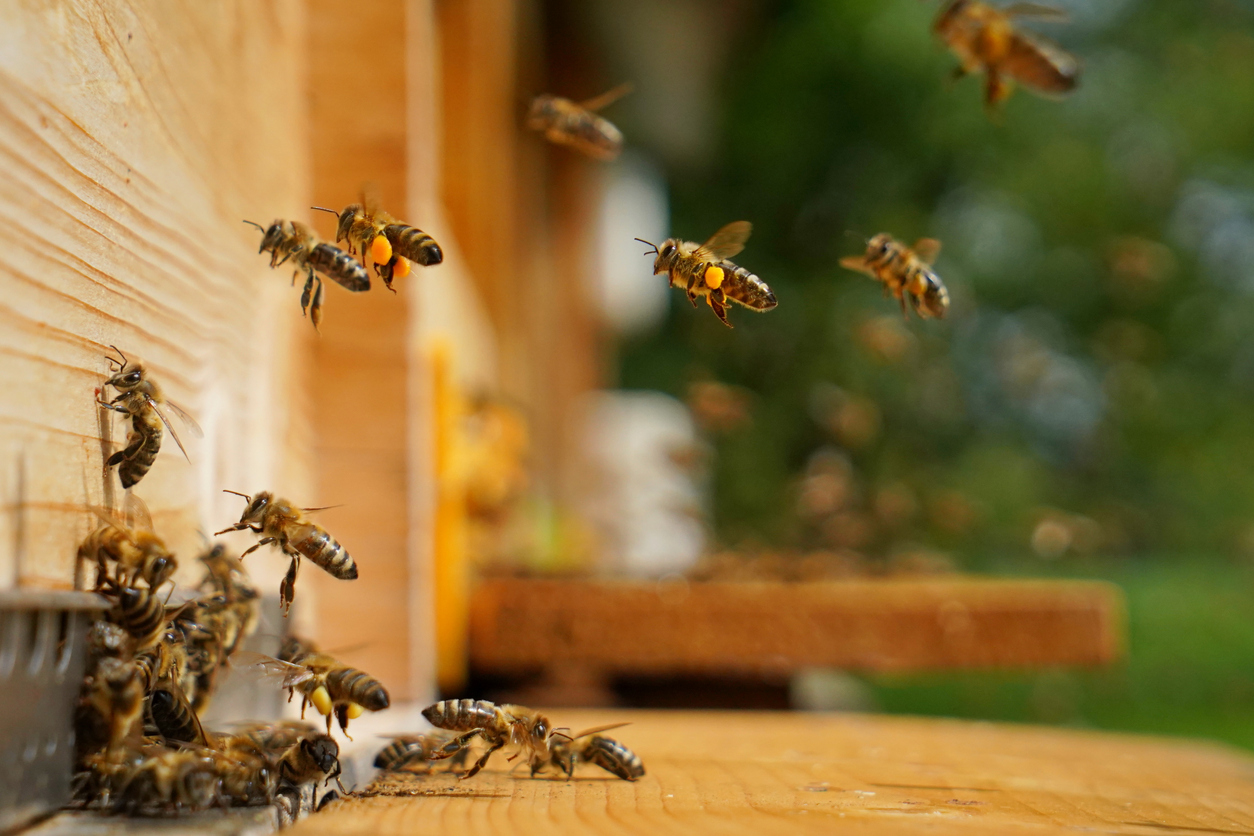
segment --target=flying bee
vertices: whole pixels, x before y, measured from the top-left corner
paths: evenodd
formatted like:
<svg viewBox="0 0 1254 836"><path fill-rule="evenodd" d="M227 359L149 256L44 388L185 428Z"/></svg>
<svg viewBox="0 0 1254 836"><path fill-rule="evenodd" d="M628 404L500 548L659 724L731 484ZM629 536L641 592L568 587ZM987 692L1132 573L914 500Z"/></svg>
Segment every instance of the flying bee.
<svg viewBox="0 0 1254 836"><path fill-rule="evenodd" d="M338 216L336 242L347 241L349 253L360 252L363 260L369 255L379 276L383 279L387 288L394 291L392 280L408 275L411 262L424 266L434 266L443 262L443 251L433 237L419 229L399 221L383 209L375 195L366 193L360 203L350 204L338 213L331 209L316 206L311 208Z"/></svg>
<svg viewBox="0 0 1254 836"><path fill-rule="evenodd" d="M395 736L389 744L378 752L373 762L374 767L387 772L407 771L416 772L420 771L429 772L434 760L447 758L438 758L437 753L455 739L456 735L444 730L437 730L421 734ZM464 746L454 755L448 758L451 769L461 769L471 750L468 746Z"/></svg>
<svg viewBox="0 0 1254 836"><path fill-rule="evenodd" d="M842 267L869 275L882 283L886 293L891 293L900 303L904 317L907 315L907 301L920 318L943 318L949 306L949 295L940 277L929 267L939 253L941 245L936 239L924 238L917 241L913 248L908 248L884 232L869 239L864 255L846 257L839 260Z"/></svg>
<svg viewBox="0 0 1254 836"><path fill-rule="evenodd" d="M321 510L323 508L299 508L267 491L260 492L254 496L228 490L224 491L246 498L247 505L238 523L214 534L215 537L230 531L247 530L264 536L240 555L240 560L263 545L276 544L292 561L280 587L281 604L286 617L294 597L295 583L301 558L306 558L338 579L351 580L358 578L357 566L348 552L321 527L305 519L303 512Z"/></svg>
<svg viewBox="0 0 1254 836"><path fill-rule="evenodd" d="M577 103L568 99L546 94L537 96L531 103L526 123L529 129L543 132L548 141L573 148L594 159L610 161L618 157L623 147L623 137L618 128L595 112L609 105L631 91L632 84L624 83L592 99Z"/></svg>
<svg viewBox="0 0 1254 836"><path fill-rule="evenodd" d="M237 652L231 659L232 666L245 672L278 679L281 687L288 689L290 698L297 692L302 693L301 708L302 719L308 705L312 704L318 712L326 717L327 733L331 732L332 714L345 734L350 720L359 717L365 710L378 711L390 707L390 697L385 687L378 680L361 670L345 665L329 654L318 652L307 645L289 638L285 641L278 658L250 652Z"/></svg>
<svg viewBox="0 0 1254 836"><path fill-rule="evenodd" d="M277 219L268 228L247 220L243 222L256 227L264 233L259 252L271 252L271 268L275 268L291 259L295 268L292 281L302 271L307 275L300 301L303 315L307 312L316 330L321 323L324 294L323 275L351 292L362 292L370 290L370 277L364 266L350 255L337 247L320 240L310 227L298 222Z"/></svg>
<svg viewBox="0 0 1254 836"><path fill-rule="evenodd" d="M142 363L129 361L117 347L110 345L118 354L120 361L106 355L113 374L104 382L104 387L111 387L119 394L110 401L96 400L100 406L130 416L132 425L125 447L113 453L106 462L106 467L117 466L122 487L128 489L138 483L151 468L160 449L163 436L163 428L168 431L187 459L186 450L160 407L164 407L175 413L198 438L203 434L194 420L175 404L165 398L160 387L151 377Z"/></svg>
<svg viewBox="0 0 1254 836"><path fill-rule="evenodd" d="M422 715L435 727L463 733L436 751L435 760L455 756L478 736L490 745L487 750L460 779L470 778L483 768L493 753L508 744L516 745L529 754L529 763L551 760L551 742L554 737L570 737L559 730L554 730L547 718L532 709L517 705L497 705L488 701L464 699L441 701L424 709Z"/></svg>
<svg viewBox="0 0 1254 836"><path fill-rule="evenodd" d="M93 512L100 518L103 524L89 534L79 546L77 556L79 563L94 561L97 567L96 590L102 588L108 575L108 565L113 563L117 567L113 578L122 586L132 586L141 579L153 591L169 580L178 567L178 562L160 537L153 532L151 518L147 508L137 496L128 495L126 505L127 520L123 520L111 511L93 508Z"/></svg>
<svg viewBox="0 0 1254 836"><path fill-rule="evenodd" d="M582 732L570 739L555 737L552 742L550 763L566 773L568 778L572 777L576 765L582 762L596 765L624 780L636 781L646 773L639 757L627 747L614 739L602 736L598 732L625 725L621 723ZM547 763L535 759L530 766L533 777Z"/></svg>
<svg viewBox="0 0 1254 836"><path fill-rule="evenodd" d="M747 221L737 221L722 227L702 245L674 238L667 239L660 247L642 239L635 239L652 247L655 254L654 276L666 272L671 286L684 289L690 302L696 308L698 296L704 296L709 306L725 325L732 327L726 315L729 299L753 311L763 312L774 308L778 305L774 293L759 277L727 260L741 252L753 226Z"/></svg>
<svg viewBox="0 0 1254 836"><path fill-rule="evenodd" d="M1070 92L1078 83L1080 68L1077 59L1049 40L1018 28L1014 19L1031 17L1054 20L1067 20L1063 10L1022 1L999 9L978 0L951 0L942 10L933 25L933 30L959 58L960 65L954 73L958 76L981 71L985 73L985 105L992 109L1009 97L1015 80L1040 93L1061 95Z"/></svg>

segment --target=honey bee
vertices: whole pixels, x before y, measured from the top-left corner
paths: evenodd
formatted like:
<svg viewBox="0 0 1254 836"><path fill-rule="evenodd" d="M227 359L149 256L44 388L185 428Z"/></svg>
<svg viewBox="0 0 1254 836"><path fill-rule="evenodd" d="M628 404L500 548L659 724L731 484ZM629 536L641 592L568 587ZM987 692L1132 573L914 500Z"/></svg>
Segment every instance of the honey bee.
<svg viewBox="0 0 1254 836"><path fill-rule="evenodd" d="M627 747L614 739L602 736L596 733L624 724L615 725L583 732L571 739L554 738L551 745L551 758L549 762L564 772L568 778L572 777L576 765L582 762L596 765L624 780L636 781L646 773L639 757ZM531 765L532 776L547 764L539 760L534 760Z"/></svg>
<svg viewBox="0 0 1254 836"><path fill-rule="evenodd" d="M395 736L389 745L378 752L373 762L374 767L387 772L408 771L430 772L433 761L439 759L436 754L455 739L456 735L442 730L437 730L423 734ZM470 752L470 747L464 746L454 755L448 758L451 768L461 768Z"/></svg>
<svg viewBox="0 0 1254 836"><path fill-rule="evenodd" d="M992 109L1009 97L1015 80L1038 92L1059 95L1070 92L1077 85L1080 72L1078 60L1049 40L1018 28L1014 19L1032 17L1065 21L1066 13L1058 9L1026 2L1015 3L1000 9L976 0L951 0L941 11L932 29L959 58L958 76L980 71L985 73L985 105Z"/></svg>
<svg viewBox="0 0 1254 836"><path fill-rule="evenodd" d="M248 503L238 523L215 533L215 537L230 531L247 530L263 535L262 539L242 553L240 560L263 545L276 544L292 561L280 587L281 604L286 617L294 598L295 582L301 558L306 558L338 579L351 580L358 578L357 566L348 552L321 527L305 519L302 512L321 510L321 508L299 508L267 491L260 492L254 496L228 490L224 491L246 498Z"/></svg>
<svg viewBox="0 0 1254 836"><path fill-rule="evenodd" d="M726 315L729 299L753 311L763 312L774 308L778 305L774 293L759 277L727 260L741 252L753 226L747 221L737 221L722 227L702 245L673 238L667 239L660 247L642 239L634 239L652 247L656 256L653 275L668 273L670 286L684 289L690 302L695 308L698 296L704 296L709 306L725 325L732 327Z"/></svg>
<svg viewBox="0 0 1254 836"><path fill-rule="evenodd" d="M151 647L159 640L167 622L183 610L183 606L168 608L162 599L153 589L120 585L114 578L106 577L101 594L112 601L113 605L108 613L110 619L125 629L132 638L137 651Z"/></svg>
<svg viewBox="0 0 1254 836"><path fill-rule="evenodd" d="M163 540L152 531L151 518L146 507L138 497L130 495L127 500L127 522L110 511L93 508L93 512L100 518L103 524L89 534L79 546L77 556L79 563L94 560L97 566L96 589L102 589L108 574L108 565L113 563L117 567L114 578L119 586L132 586L141 579L150 589L155 590L169 580L178 567L177 559L167 548Z"/></svg>
<svg viewBox="0 0 1254 836"><path fill-rule="evenodd" d="M243 671L280 680L280 686L289 690L289 699L297 692L302 693L301 708L302 719L308 705L312 704L318 712L326 717L327 733L331 730L332 714L346 735L349 721L360 716L364 710L377 711L390 707L390 697L385 687L377 679L362 671L343 664L329 654L318 652L305 642L289 637L284 643L277 658L250 652L238 652L231 659L232 666Z"/></svg>
<svg viewBox="0 0 1254 836"><path fill-rule="evenodd" d="M213 759L196 750L173 750L155 746L143 746L120 757L94 756L86 759L85 768L74 780L75 796L87 807L132 815L163 815L203 811L218 802L219 779Z"/></svg>
<svg viewBox="0 0 1254 836"><path fill-rule="evenodd" d="M300 788L306 784L314 784L315 790L318 783L325 784L334 778L341 793L346 791L340 779L341 767L338 757L339 747L329 735L316 734L302 739L287 748L277 764L277 772L279 780L279 794L286 799L290 817L294 819L300 808Z"/></svg>
<svg viewBox="0 0 1254 836"><path fill-rule="evenodd" d="M623 137L618 128L595 112L609 105L631 91L632 85L626 82L592 99L577 103L568 99L546 94L539 95L532 101L526 122L529 129L543 132L548 141L573 148L594 159L610 161L618 157L623 147Z"/></svg>
<svg viewBox="0 0 1254 836"><path fill-rule="evenodd" d="M530 763L551 761L551 742L553 737L570 737L559 730L554 730L546 717L531 709L517 705L497 705L488 701L464 699L441 701L424 709L422 715L435 727L463 733L436 751L434 759L443 759L456 755L476 737L482 737L490 746L459 780L469 779L483 768L493 753L508 744L518 745L529 754Z"/></svg>
<svg viewBox="0 0 1254 836"><path fill-rule="evenodd" d="M917 241L912 250L885 233L880 233L869 239L864 255L846 257L839 260L842 267L867 274L883 283L886 293L890 293L900 302L903 316L907 315L907 301L920 318L943 318L949 306L949 294L943 283L930 266L939 253L941 245L936 239L924 238Z"/></svg>
<svg viewBox="0 0 1254 836"><path fill-rule="evenodd" d="M159 386L148 374L143 363L129 361L117 347L110 345L119 354L120 361L106 355L113 373L103 384L119 393L109 402L97 400L99 406L130 416L132 425L125 447L113 453L106 462L106 467L117 466L122 487L128 489L138 483L151 468L162 444L163 428L168 431L186 458L188 453L159 406L163 406L176 414L197 437L202 434L198 424L179 407L165 398Z"/></svg>
<svg viewBox="0 0 1254 836"><path fill-rule="evenodd" d="M384 280L386 287L394 292L392 280L408 275L411 261L425 267L443 263L443 252L433 237L419 229L401 222L381 208L376 196L368 194L363 196L362 202L351 204L338 213L331 209L316 206L311 208L337 215L338 219L336 242L347 241L349 253L360 252L363 262L368 253L379 276Z"/></svg>
<svg viewBox="0 0 1254 836"><path fill-rule="evenodd" d="M321 276L325 276L351 292L362 292L370 290L370 277L364 266L342 250L328 243L320 241L311 228L299 222L277 219L268 228L251 221L243 221L263 231L263 237L259 252L271 252L271 269L291 259L296 269L294 277L304 270L306 278L301 297L302 314L308 314L316 330L321 323L324 288Z"/></svg>
<svg viewBox="0 0 1254 836"><path fill-rule="evenodd" d="M231 806L264 806L274 802L279 788L277 772L264 751L250 741L225 740L220 743L220 748L206 750L205 754L213 761L218 779L217 792L223 802Z"/></svg>
<svg viewBox="0 0 1254 836"><path fill-rule="evenodd" d="M81 755L103 750L108 757L117 758L130 742L137 740L142 726L145 687L143 673L133 659L106 656L98 660L93 671L85 678L77 712L77 744Z"/></svg>
<svg viewBox="0 0 1254 836"><path fill-rule="evenodd" d="M276 759L302 739L316 736L319 732L313 724L302 721L288 720L247 723L237 725L229 739L238 741L246 739L267 753L275 755Z"/></svg>

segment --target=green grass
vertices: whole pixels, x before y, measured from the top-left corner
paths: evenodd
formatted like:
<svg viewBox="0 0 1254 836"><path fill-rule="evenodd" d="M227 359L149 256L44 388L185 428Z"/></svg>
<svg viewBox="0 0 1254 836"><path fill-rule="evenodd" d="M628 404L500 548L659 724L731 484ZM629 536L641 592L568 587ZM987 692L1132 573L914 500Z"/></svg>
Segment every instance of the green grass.
<svg viewBox="0 0 1254 836"><path fill-rule="evenodd" d="M1211 558L1069 564L1042 569L1038 563L1029 574L1106 579L1119 585L1127 594L1129 623L1127 659L1105 670L1054 670L1020 673L957 673L869 678L879 706L887 712L1029 722L1214 739L1254 749L1254 568Z"/></svg>

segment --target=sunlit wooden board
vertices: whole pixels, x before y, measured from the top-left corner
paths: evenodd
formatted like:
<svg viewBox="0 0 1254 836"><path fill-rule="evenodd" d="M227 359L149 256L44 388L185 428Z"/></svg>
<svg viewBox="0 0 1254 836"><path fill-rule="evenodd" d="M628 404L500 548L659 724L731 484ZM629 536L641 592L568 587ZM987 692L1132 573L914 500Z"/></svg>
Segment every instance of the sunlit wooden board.
<svg viewBox="0 0 1254 836"><path fill-rule="evenodd" d="M394 793L339 802L298 825L292 836L391 836L504 834L799 834L845 832L877 834L1254 834L1254 758L1213 744L1035 727L860 715L694 712L568 712L551 714L553 721L576 729L623 719L633 724L610 733L642 756L648 774L631 784L584 765L574 780L531 780L498 757L482 774L462 783L447 773L389 781L366 792Z"/></svg>

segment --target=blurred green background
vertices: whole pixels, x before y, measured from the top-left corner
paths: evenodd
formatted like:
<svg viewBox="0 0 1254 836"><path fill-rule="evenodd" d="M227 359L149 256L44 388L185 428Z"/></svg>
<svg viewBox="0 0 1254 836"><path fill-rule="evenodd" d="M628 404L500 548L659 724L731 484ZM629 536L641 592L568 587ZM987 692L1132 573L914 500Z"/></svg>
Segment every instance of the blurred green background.
<svg viewBox="0 0 1254 836"><path fill-rule="evenodd" d="M1050 722L1215 737L1254 747L1254 477L1254 4L1232 0L1110 0L1066 3L1070 24L1024 23L1082 57L1081 88L1061 102L1019 89L995 119L983 111L979 79L951 80L954 59L929 31L938 6L918 0L800 0L707 5L706 13L731 17L708 102L708 140L694 153L650 143L644 114L629 111L622 126L666 168L673 234L700 241L728 220L752 219L756 232L738 261L770 282L781 304L765 316L734 308L731 331L675 294L663 324L620 345L619 384L691 397L694 384L717 383L748 405L748 420L711 433L714 535L721 546L739 549L831 550L889 566L904 554L979 572L1105 578L1120 584L1130 597L1131 651L1127 664L1102 672L878 678L870 685L885 710ZM932 235L945 243L935 268L950 288L952 308L946 321L905 320L876 283L837 264L861 249L861 238L886 230L905 242Z"/></svg>

